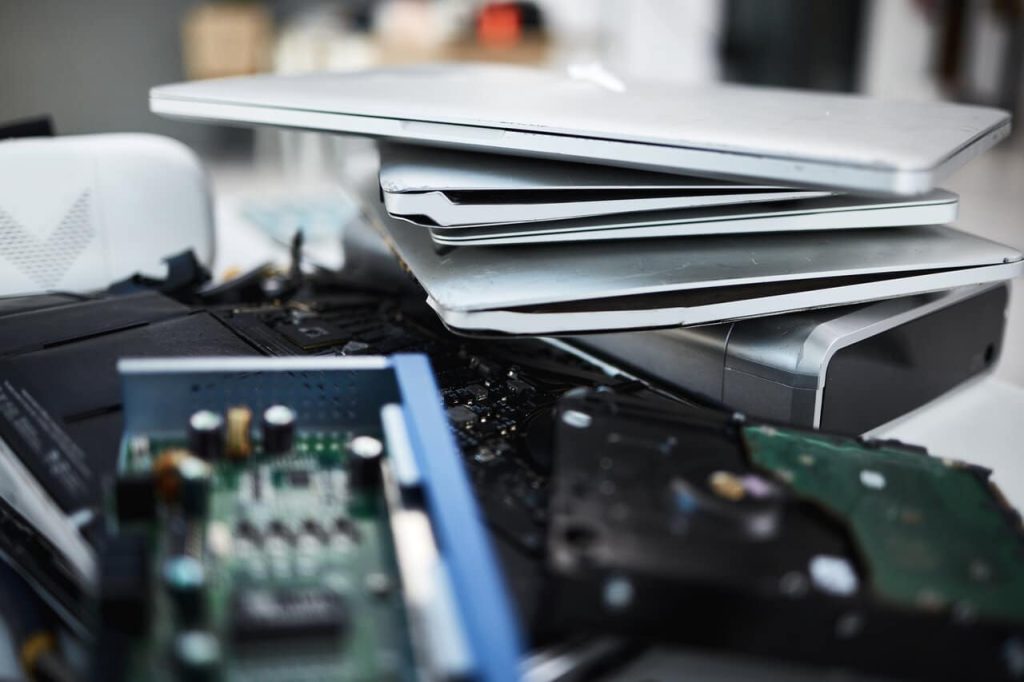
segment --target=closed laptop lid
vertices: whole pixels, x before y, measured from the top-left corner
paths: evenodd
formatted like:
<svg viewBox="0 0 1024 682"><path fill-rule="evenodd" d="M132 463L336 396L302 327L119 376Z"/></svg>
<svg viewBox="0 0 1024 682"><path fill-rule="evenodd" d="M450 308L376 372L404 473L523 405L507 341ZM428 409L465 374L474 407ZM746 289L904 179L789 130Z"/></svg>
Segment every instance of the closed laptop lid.
<svg viewBox="0 0 1024 682"><path fill-rule="evenodd" d="M784 186L762 183L739 183L708 178L535 158L530 158L406 144L384 143L379 145L380 159L380 179L382 190L389 193L443 191L498 191L524 193L570 190L734 190L784 190Z"/></svg>
<svg viewBox="0 0 1024 682"><path fill-rule="evenodd" d="M614 242L582 242L567 248L563 245L539 245L514 248L462 247L437 250L426 229L389 218L385 227L402 259L436 303L449 310L478 311L694 290L870 275L886 280L899 273L967 269L1021 262L1022 255L1012 248L944 226L896 227L881 231L848 230L651 239Z"/></svg>
<svg viewBox="0 0 1024 682"><path fill-rule="evenodd" d="M443 226L487 225L561 220L658 210L786 201L828 196L831 192L753 184L603 166L407 145L382 144L379 176L383 197L389 213L421 224Z"/></svg>
<svg viewBox="0 0 1024 682"><path fill-rule="evenodd" d="M435 145L462 147L720 177L738 177L778 183L909 194L931 190L939 179L1009 134L1009 114L997 109L948 103L885 101L858 96L729 85L682 85L623 83L612 78L577 77L554 71L504 65L464 64L428 64L356 72L285 76L255 76L160 86L151 91L151 109L165 115L213 121L264 124L376 136Z"/></svg>
<svg viewBox="0 0 1024 682"><path fill-rule="evenodd" d="M860 229L895 226L944 224L956 220L959 205L957 196L942 189L925 195L911 198L868 198L843 195L804 199L736 203L732 205L699 205L677 209L505 225L497 224L478 226L429 227L436 242L454 245L485 245L648 238L660 236L678 236L811 230ZM416 223L418 219L395 216ZM384 202L388 211L392 212L390 202ZM489 217L499 214L494 210Z"/></svg>

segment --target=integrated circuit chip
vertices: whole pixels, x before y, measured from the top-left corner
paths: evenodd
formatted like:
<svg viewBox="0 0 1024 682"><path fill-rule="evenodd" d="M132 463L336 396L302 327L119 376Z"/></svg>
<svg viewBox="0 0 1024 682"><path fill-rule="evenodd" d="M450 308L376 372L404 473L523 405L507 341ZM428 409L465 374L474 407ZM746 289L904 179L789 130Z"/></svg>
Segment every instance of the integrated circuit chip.
<svg viewBox="0 0 1024 682"><path fill-rule="evenodd" d="M233 638L240 643L295 638L324 638L341 636L348 624L348 616L343 597L335 592L318 588L291 588L287 589L244 589L236 593L231 600L231 617Z"/></svg>

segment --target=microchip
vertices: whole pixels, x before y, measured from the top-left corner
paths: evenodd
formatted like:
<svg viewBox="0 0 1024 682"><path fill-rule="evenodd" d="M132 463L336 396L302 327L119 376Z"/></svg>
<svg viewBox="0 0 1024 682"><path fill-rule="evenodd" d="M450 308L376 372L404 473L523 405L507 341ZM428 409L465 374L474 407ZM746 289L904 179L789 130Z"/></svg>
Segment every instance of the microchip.
<svg viewBox="0 0 1024 682"><path fill-rule="evenodd" d="M119 476L116 481L115 492L116 508L118 517L122 522L152 519L156 513L155 478L149 474L130 474Z"/></svg>
<svg viewBox="0 0 1024 682"><path fill-rule="evenodd" d="M290 324L279 327L277 331L297 346L306 351L333 345L344 343L349 340L350 334L349 330L341 329L323 320L312 320L294 324Z"/></svg>
<svg viewBox="0 0 1024 682"><path fill-rule="evenodd" d="M117 631L138 633L143 632L149 627L151 604L148 598L152 590L151 558L148 551L148 539L142 531L130 530L112 538L103 549L100 558L101 565L99 590L101 618L105 626Z"/></svg>
<svg viewBox="0 0 1024 682"><path fill-rule="evenodd" d="M535 391L534 387L528 383L517 378L512 378L507 383L507 387L512 394L517 396Z"/></svg>
<svg viewBox="0 0 1024 682"><path fill-rule="evenodd" d="M473 397L477 401L482 401L488 398L489 393L488 389L481 385L477 384L471 384L465 388Z"/></svg>
<svg viewBox="0 0 1024 682"><path fill-rule="evenodd" d="M311 481L309 472L300 470L298 471L291 471L287 473L287 482L291 487L302 488L309 487Z"/></svg>
<svg viewBox="0 0 1024 682"><path fill-rule="evenodd" d="M233 636L237 642L256 642L281 639L304 638L336 638L344 632L348 624L348 613L343 598L333 591L316 588L276 590L249 589L236 592L232 599L231 607Z"/></svg>
<svg viewBox="0 0 1024 682"><path fill-rule="evenodd" d="M465 406L455 406L447 409L447 416L452 423L457 426L462 426L474 423L478 420L478 415L469 408Z"/></svg>

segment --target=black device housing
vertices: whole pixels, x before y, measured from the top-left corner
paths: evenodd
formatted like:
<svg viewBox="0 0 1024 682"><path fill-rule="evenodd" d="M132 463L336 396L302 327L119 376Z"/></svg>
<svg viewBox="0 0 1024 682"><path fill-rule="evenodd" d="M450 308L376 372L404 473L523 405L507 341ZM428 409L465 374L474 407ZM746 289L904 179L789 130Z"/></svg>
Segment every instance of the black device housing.
<svg viewBox="0 0 1024 682"><path fill-rule="evenodd" d="M664 409L614 393L581 389L568 393L558 404L549 515L547 607L549 625L559 632L611 633L648 641L675 642L900 678L936 680L1015 679L1008 657L1024 636L1024 625L1015 628L887 604L871 595L869 578L844 523L778 484L765 498L726 503L709 488L709 474L717 471L756 476L760 473L748 463L740 433L743 418L725 412ZM829 595L803 579L809 559L817 554L842 558L856 569L861 587L850 596ZM696 513L680 513L675 494L681 487L702 501Z"/></svg>

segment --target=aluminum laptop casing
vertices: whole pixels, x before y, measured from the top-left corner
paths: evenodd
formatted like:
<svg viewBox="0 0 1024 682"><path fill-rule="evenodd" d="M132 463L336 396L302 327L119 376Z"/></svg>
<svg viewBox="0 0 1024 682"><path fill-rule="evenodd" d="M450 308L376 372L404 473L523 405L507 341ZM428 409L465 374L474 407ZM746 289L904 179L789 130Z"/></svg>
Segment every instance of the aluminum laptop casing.
<svg viewBox="0 0 1024 682"><path fill-rule="evenodd" d="M709 191L740 189L771 190L789 190L794 188L768 183L739 183L710 178L561 161L474 152L408 144L380 143L378 147L380 154L380 184L385 193L411 193L433 191L498 191L527 193L548 190L705 190Z"/></svg>
<svg viewBox="0 0 1024 682"><path fill-rule="evenodd" d="M841 195L762 203L751 202L720 206L709 206L510 225L493 225L427 228L435 242L454 246L488 246L547 243L772 232L816 231L942 224L953 222L958 217L959 203L957 195L943 190L935 190L919 197L870 198Z"/></svg>
<svg viewBox="0 0 1024 682"><path fill-rule="evenodd" d="M380 181L384 202L390 214L423 224L450 227L550 221L658 210L785 201L830 196L829 192L726 181L601 166L406 145L381 144Z"/></svg>
<svg viewBox="0 0 1024 682"><path fill-rule="evenodd" d="M943 226L898 227L881 231L846 230L633 240L626 242L583 242L567 248L563 245L532 245L513 249L481 247L437 248L424 228L389 217L377 200L366 205L369 218L379 228L403 262L427 292L429 302L448 326L465 332L548 335L695 325L882 299L1011 279L1024 271L1021 254L1015 249Z"/></svg>
<svg viewBox="0 0 1024 682"><path fill-rule="evenodd" d="M940 180L1008 135L1011 120L1004 110L969 105L878 100L860 96L729 85L688 86L634 83L517 66L486 64L426 64L347 73L330 73L290 76L261 75L160 86L150 91L150 109L165 116L221 123L265 125L361 135L422 144L769 183L852 191L911 195L931 191Z"/></svg>

